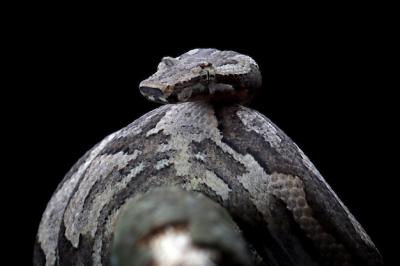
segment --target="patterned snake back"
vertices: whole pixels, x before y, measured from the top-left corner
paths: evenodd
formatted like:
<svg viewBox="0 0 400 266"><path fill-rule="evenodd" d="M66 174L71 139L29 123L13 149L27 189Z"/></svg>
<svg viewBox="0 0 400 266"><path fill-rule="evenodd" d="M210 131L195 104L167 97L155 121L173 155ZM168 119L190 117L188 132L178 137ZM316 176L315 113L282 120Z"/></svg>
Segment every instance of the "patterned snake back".
<svg viewBox="0 0 400 266"><path fill-rule="evenodd" d="M140 84L140 91L148 99L166 104L144 115L126 127L108 136L84 155L67 174L54 193L43 215L39 228L35 250L35 265L108 265L115 224L122 208L131 197L159 186L177 186L187 190L201 192L225 208L240 228L245 238L267 265L382 265L381 257L367 234L326 182L318 171L294 142L265 116L239 104L249 100L261 86L261 76L257 64L250 57L231 51L221 51L214 49L194 49L176 58L167 57L163 58L156 73Z"/></svg>

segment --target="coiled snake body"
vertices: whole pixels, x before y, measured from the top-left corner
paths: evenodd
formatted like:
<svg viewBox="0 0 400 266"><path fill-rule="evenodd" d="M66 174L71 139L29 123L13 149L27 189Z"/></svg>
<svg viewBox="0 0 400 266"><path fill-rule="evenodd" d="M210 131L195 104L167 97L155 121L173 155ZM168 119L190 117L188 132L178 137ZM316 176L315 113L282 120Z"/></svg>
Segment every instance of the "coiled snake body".
<svg viewBox="0 0 400 266"><path fill-rule="evenodd" d="M140 91L147 99L166 104L143 116L126 127L108 136L84 155L72 168L57 188L44 213L39 228L35 250L35 265L108 265L115 224L121 210L128 200L155 187L177 186L190 191L199 191L225 208L239 227L244 237L266 265L382 265L380 255L369 237L298 146L265 116L239 104L248 101L261 85L261 76L256 62L249 57L232 51L221 51L214 49L194 49L176 58L163 58L156 73L140 84Z"/></svg>

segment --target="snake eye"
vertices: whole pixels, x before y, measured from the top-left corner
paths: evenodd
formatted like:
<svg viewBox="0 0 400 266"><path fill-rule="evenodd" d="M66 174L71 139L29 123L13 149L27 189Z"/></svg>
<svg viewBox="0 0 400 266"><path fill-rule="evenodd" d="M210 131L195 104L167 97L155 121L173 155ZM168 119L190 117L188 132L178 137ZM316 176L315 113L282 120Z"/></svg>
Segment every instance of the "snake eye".
<svg viewBox="0 0 400 266"><path fill-rule="evenodd" d="M167 66L170 67L174 65L175 63L176 65L177 59L170 57L163 57L161 61L162 62Z"/></svg>
<svg viewBox="0 0 400 266"><path fill-rule="evenodd" d="M166 68L167 67L165 63L164 62L160 62L158 65L157 70L162 70Z"/></svg>
<svg viewBox="0 0 400 266"><path fill-rule="evenodd" d="M158 70L160 70L164 69L168 67L171 67L176 64L177 60L177 59L170 57L163 57L161 60L161 61L158 66Z"/></svg>
<svg viewBox="0 0 400 266"><path fill-rule="evenodd" d="M200 81L203 82L208 83L215 79L215 71L211 65L210 63L209 65L201 69L200 74Z"/></svg>
<svg viewBox="0 0 400 266"><path fill-rule="evenodd" d="M200 77L201 81L208 82L210 78L210 72L207 70L205 70L203 69L200 74Z"/></svg>

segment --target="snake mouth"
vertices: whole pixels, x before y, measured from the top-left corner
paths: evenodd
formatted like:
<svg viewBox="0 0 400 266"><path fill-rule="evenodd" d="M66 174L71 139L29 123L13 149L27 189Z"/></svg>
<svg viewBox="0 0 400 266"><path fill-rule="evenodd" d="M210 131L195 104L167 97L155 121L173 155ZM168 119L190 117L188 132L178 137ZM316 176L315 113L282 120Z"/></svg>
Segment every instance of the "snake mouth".
<svg viewBox="0 0 400 266"><path fill-rule="evenodd" d="M151 87L145 86L141 86L143 87L139 87L139 89L142 95L146 97L148 99L154 102L161 103L167 103L167 101L163 92L158 88Z"/></svg>

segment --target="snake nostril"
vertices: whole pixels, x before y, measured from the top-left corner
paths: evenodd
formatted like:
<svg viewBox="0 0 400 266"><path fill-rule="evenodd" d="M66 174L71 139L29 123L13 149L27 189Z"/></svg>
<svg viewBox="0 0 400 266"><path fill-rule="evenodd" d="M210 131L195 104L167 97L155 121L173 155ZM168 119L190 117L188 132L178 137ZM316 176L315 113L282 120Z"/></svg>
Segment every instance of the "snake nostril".
<svg viewBox="0 0 400 266"><path fill-rule="evenodd" d="M146 86L138 88L143 95L152 96L158 98L159 98L165 95L163 93L160 89L151 87L144 87Z"/></svg>

